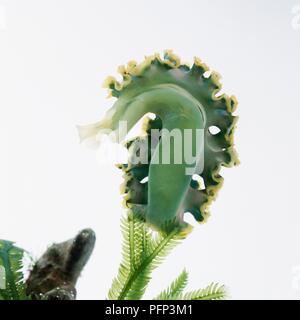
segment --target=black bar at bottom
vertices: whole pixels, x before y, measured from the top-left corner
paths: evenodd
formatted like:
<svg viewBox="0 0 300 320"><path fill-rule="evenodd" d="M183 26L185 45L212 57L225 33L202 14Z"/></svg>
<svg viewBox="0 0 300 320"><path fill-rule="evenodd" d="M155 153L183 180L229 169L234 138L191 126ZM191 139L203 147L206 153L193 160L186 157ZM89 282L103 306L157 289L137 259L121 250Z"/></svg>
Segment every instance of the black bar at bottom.
<svg viewBox="0 0 300 320"><path fill-rule="evenodd" d="M229 316L232 318L244 319L246 317L252 317L269 316L273 315L278 317L282 316L285 320L289 314L294 315L299 314L300 308L300 300L270 300L266 301L260 300L247 300L209 301L150 301L146 300L136 301L114 301L100 300L98 301L0 301L0 314L2 314L3 319L14 315L24 317L24 315L44 319L45 316L52 319L60 319L64 313L69 317L76 316L77 318L81 315L86 318L91 319L95 318L100 319L141 319L145 320L160 319L197 319L203 316L207 313L212 317L217 316Z"/></svg>

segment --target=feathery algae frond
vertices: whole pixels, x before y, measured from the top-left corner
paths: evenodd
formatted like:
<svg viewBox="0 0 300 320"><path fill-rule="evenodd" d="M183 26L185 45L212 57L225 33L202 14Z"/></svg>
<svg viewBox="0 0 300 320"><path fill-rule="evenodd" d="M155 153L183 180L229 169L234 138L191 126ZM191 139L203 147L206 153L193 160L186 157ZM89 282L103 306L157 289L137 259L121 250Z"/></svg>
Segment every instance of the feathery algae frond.
<svg viewBox="0 0 300 320"><path fill-rule="evenodd" d="M23 272L22 273L23 264L24 250L15 246L13 242L5 240L0 240L0 300L29 300L29 298L26 294L26 290Z"/></svg>

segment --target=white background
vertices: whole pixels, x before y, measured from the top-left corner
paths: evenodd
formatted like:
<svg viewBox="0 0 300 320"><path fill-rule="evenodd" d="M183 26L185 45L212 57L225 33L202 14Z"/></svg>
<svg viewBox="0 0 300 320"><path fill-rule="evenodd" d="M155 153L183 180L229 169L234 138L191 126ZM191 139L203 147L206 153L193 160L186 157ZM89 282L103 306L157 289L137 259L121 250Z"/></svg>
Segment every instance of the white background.
<svg viewBox="0 0 300 320"><path fill-rule="evenodd" d="M240 118L236 135L236 143L242 165L233 169L224 169L225 184L211 210L212 215L207 224L198 226L188 239L174 251L161 268L157 270L145 297L150 298L161 290L185 267L190 273L190 288L200 288L214 280L227 285L233 299L300 299L300 287L296 266L300 265L299 154L300 30L292 26L292 9L299 1L192 1L154 1L138 0L132 1L16 0L0 1L2 18L0 36L0 238L13 240L37 256L53 241L63 241L85 227L91 227L97 232L97 244L94 254L78 284L79 299L104 299L120 260L120 236L119 221L123 211L119 189L122 174L112 165L99 165L96 152L79 144L76 125L97 121L114 101L106 99L107 91L100 86L107 75L116 75L116 67L132 59L140 61L145 56L170 47L186 61L192 61L195 54L223 76L224 91L238 97Z"/></svg>

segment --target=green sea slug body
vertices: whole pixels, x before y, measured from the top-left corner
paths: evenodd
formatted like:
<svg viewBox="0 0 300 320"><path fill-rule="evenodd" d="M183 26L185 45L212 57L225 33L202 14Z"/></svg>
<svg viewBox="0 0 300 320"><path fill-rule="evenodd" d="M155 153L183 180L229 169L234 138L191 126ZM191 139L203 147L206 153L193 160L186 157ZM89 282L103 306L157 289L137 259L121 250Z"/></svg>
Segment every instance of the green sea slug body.
<svg viewBox="0 0 300 320"><path fill-rule="evenodd" d="M147 58L140 65L131 60L126 67L122 66L119 70L123 77L122 84L110 76L104 84L109 88L111 95L117 99L101 121L95 124L79 128L82 140L103 133L108 133L110 129L118 134L120 142L125 139L126 133L119 132L120 122L125 122L128 131L144 116L149 113L155 114L155 118L146 117L143 128L143 134L125 143L130 153L128 163L119 166L124 172L124 181L122 192L126 194L125 199L126 206L137 216L144 220L155 229L167 233L176 228L188 233L190 226L183 220L185 212L190 212L199 223L205 221L208 216L208 207L222 185L223 179L220 175L221 166L229 167L238 163L233 144L233 133L237 117L233 116L237 103L235 97L229 97L225 94L217 95L221 88L218 74L213 72L207 76L208 67L195 57L192 67L180 63L180 59L170 51L166 51L163 59L157 54ZM189 149L194 156L191 160L183 157ZM168 162L162 160L166 150L170 151ZM179 138L179 147L175 143L176 133ZM219 131L212 132L213 127ZM140 147L145 145L149 148Z"/></svg>

